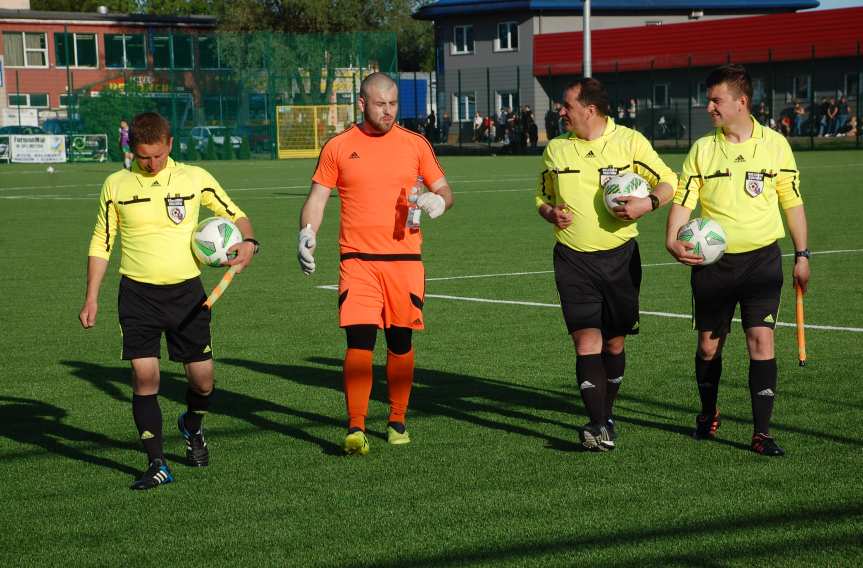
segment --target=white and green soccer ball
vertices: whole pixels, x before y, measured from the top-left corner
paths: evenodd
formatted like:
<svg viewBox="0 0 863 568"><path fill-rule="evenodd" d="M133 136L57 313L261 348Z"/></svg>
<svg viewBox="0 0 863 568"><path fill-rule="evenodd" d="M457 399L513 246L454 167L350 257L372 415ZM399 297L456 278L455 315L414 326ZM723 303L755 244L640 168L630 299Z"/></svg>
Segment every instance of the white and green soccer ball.
<svg viewBox="0 0 863 568"><path fill-rule="evenodd" d="M678 233L678 239L685 242L689 242L695 245L691 252L704 258L702 265L709 265L715 263L724 255L727 245L726 235L720 224L714 220L705 218L695 218L682 227Z"/></svg>
<svg viewBox="0 0 863 568"><path fill-rule="evenodd" d="M228 249L232 246L241 242L244 238L237 226L229 220L221 217L211 217L200 222L193 233L191 247L194 255L200 263L213 267L222 266L229 258Z"/></svg>
<svg viewBox="0 0 863 568"><path fill-rule="evenodd" d="M621 197L634 197L643 198L649 195L651 188L647 181L636 173L625 173L620 175L614 176L607 180L603 188L603 195L605 205L610 214L614 215L613 208L619 206L617 199Z"/></svg>

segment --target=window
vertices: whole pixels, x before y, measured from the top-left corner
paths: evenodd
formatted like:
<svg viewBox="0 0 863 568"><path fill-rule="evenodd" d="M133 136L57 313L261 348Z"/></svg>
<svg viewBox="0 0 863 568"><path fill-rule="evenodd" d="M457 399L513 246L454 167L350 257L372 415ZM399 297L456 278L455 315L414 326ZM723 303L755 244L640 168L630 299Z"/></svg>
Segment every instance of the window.
<svg viewBox="0 0 863 568"><path fill-rule="evenodd" d="M810 96L811 77L807 74L802 76L797 76L793 78L792 89L793 98L800 100L809 100Z"/></svg>
<svg viewBox="0 0 863 568"><path fill-rule="evenodd" d="M767 96L764 79L759 77L752 77L753 94L753 98L752 103L757 104L765 100Z"/></svg>
<svg viewBox="0 0 863 568"><path fill-rule="evenodd" d="M700 81L696 87L695 96L693 102L693 106L703 107L707 105L707 90L706 83Z"/></svg>
<svg viewBox="0 0 863 568"><path fill-rule="evenodd" d="M498 24L498 33L495 42L495 51L514 51L518 50L518 22L504 22Z"/></svg>
<svg viewBox="0 0 863 568"><path fill-rule="evenodd" d="M109 68L119 68L142 69L146 68L146 55L144 38L144 34L105 34L105 65Z"/></svg>
<svg viewBox="0 0 863 568"><path fill-rule="evenodd" d="M55 54L56 67L89 67L93 68L97 67L98 59L96 41L96 35L92 33L74 33L58 32L54 34Z"/></svg>
<svg viewBox="0 0 863 568"><path fill-rule="evenodd" d="M499 110L503 108L507 108L514 112L517 112L519 108L519 99L517 91L500 91L496 93L496 108Z"/></svg>
<svg viewBox="0 0 863 568"><path fill-rule="evenodd" d="M230 66L225 62L221 56L221 47L218 38L214 36L198 36L199 62L200 69L225 69Z"/></svg>
<svg viewBox="0 0 863 568"><path fill-rule="evenodd" d="M45 33L31 32L3 32L5 62L8 67L48 67L48 57L47 38Z"/></svg>
<svg viewBox="0 0 863 568"><path fill-rule="evenodd" d="M669 84L665 83L658 83L654 84L653 91L653 103L654 107L664 107L668 106L669 102L668 94L669 88Z"/></svg>
<svg viewBox="0 0 863 568"><path fill-rule="evenodd" d="M49 108L49 99L48 94L43 93L35 94L12 94L8 95L8 107L16 107Z"/></svg>
<svg viewBox="0 0 863 568"><path fill-rule="evenodd" d="M859 90L859 77L857 73L846 73L844 79L844 94L849 97L857 97Z"/></svg>
<svg viewBox="0 0 863 568"><path fill-rule="evenodd" d="M452 54L470 54L474 52L473 26L454 26L454 37L452 49Z"/></svg>
<svg viewBox="0 0 863 568"><path fill-rule="evenodd" d="M204 118L206 123L210 124L217 123L221 124L236 123L238 106L236 98L226 97L204 97Z"/></svg>
<svg viewBox="0 0 863 568"><path fill-rule="evenodd" d="M186 35L173 35L169 36L153 36L153 60L155 69L191 69L193 66L193 52L192 45L193 37Z"/></svg>
<svg viewBox="0 0 863 568"><path fill-rule="evenodd" d="M470 94L462 93L460 101L458 95L453 94L454 121L469 122L473 120L474 115L476 112L476 99L475 94L471 93Z"/></svg>
<svg viewBox="0 0 863 568"><path fill-rule="evenodd" d="M69 103L74 101L69 100L72 98L69 95L65 94L60 94L59 97L59 105L61 108L65 108L69 106L70 106Z"/></svg>

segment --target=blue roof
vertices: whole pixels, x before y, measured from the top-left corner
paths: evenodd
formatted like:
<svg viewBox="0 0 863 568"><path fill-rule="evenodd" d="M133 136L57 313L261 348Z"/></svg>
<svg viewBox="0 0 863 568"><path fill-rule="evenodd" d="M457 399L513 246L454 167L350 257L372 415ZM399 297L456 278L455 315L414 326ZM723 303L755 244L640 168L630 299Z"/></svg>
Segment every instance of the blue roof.
<svg viewBox="0 0 863 568"><path fill-rule="evenodd" d="M702 10L711 14L760 13L785 12L815 8L821 4L816 0L703 0L699 1L671 0L648 0L644 1L624 0L592 0L590 11L605 14L622 13L687 14L695 10ZM570 12L581 13L583 1L553 0L437 0L420 8L414 14L414 18L430 20L443 17L519 11L524 12Z"/></svg>

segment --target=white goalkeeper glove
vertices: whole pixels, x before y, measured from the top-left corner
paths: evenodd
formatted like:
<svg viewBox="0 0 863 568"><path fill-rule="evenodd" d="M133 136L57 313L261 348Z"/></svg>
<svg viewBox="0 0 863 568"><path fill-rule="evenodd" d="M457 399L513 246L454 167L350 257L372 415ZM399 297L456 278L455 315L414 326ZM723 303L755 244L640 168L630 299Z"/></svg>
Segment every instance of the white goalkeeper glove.
<svg viewBox="0 0 863 568"><path fill-rule="evenodd" d="M422 209L431 219L435 219L445 212L445 201L443 197L431 191L427 191L419 195L416 199L416 205Z"/></svg>
<svg viewBox="0 0 863 568"><path fill-rule="evenodd" d="M316 236L309 223L304 228L300 230L298 237L298 259L301 269L307 276L314 272L316 267L315 263L314 254L316 246Z"/></svg>

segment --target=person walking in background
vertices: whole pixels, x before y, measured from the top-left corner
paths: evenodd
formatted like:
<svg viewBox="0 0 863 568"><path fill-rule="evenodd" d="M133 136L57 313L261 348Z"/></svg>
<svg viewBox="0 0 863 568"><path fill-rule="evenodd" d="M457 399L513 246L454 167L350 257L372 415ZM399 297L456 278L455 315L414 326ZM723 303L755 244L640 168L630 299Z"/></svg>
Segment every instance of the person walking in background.
<svg viewBox="0 0 863 568"><path fill-rule="evenodd" d="M124 168L128 170L131 170L133 155L131 151L129 137L129 128L128 124L125 120L121 120L118 132L118 139L121 152L123 156Z"/></svg>

